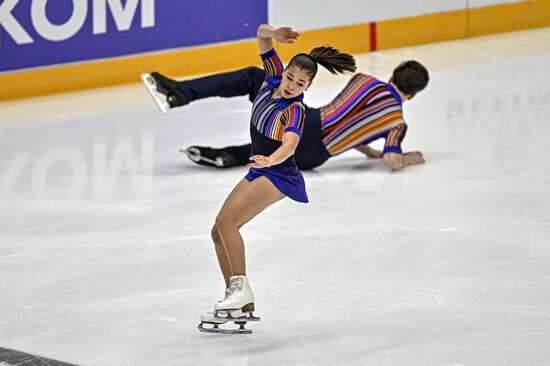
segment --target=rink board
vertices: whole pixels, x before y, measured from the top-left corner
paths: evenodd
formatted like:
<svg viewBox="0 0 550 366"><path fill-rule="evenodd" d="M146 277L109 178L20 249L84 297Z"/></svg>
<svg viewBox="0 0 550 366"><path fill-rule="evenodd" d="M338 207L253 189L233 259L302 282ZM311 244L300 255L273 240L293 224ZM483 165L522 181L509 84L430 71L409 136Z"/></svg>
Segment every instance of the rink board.
<svg viewBox="0 0 550 366"><path fill-rule="evenodd" d="M260 9L250 13L246 5L241 10L228 9L232 22L212 20L206 4L202 13L198 9L188 22L174 20L172 26L161 33L156 33L155 38L146 38L146 34L152 34L159 21L155 22L155 27L143 28L144 20L140 18L139 8L135 11L133 26L139 41L125 41L133 32L115 32L113 36L118 40L112 44L90 44L88 38L79 39L80 35L75 36L74 42L79 45L77 53L67 52L63 49L32 53L40 56L33 57L29 54L16 55L5 51L9 46L4 33L0 33L2 42L0 52L13 56L0 58L0 101L56 93L138 82L141 72L157 70L169 75L180 76L211 73L244 67L252 64L259 65L257 46L254 39L256 26L268 19L265 2L261 2ZM538 0L463 9L379 21L375 20L366 23L303 31L299 43L278 48L284 61L296 53L307 51L321 44L330 44L351 53L356 53L428 43L523 29L550 26L550 0ZM185 40L189 33L184 30L187 23L191 23L192 28L200 24L208 28L204 36ZM158 42L166 32L179 36L185 41L168 43ZM97 58L91 61L76 57L82 52ZM114 48L117 52L138 54L122 56L105 51ZM90 36L93 41L109 37L108 33L97 36ZM53 57L70 57L52 66L51 62L59 62ZM119 48L119 41L127 47L134 45L131 52L124 48ZM48 63L41 59L44 54L48 55ZM19 47L32 50L32 44ZM211 21L215 21L216 27L210 27ZM157 17L163 12L154 10ZM218 28L218 24L225 24L224 28ZM27 69L41 65L49 66Z"/></svg>

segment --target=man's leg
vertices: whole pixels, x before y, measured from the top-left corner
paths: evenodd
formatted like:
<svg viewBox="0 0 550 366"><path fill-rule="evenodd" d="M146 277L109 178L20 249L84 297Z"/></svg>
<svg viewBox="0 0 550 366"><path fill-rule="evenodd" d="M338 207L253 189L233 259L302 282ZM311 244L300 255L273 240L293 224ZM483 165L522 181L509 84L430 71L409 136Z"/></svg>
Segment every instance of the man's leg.
<svg viewBox="0 0 550 366"><path fill-rule="evenodd" d="M297 165L300 170L311 170L323 164L330 156L324 145L322 138L320 113L318 109L306 107L306 119L304 125L303 135L297 147L295 157ZM199 146L193 146L181 151L185 153L192 161L202 165L213 166L223 168L237 166L246 166L249 162L249 158L252 148L251 144L237 146L231 146L223 148L215 148Z"/></svg>
<svg viewBox="0 0 550 366"><path fill-rule="evenodd" d="M176 83L177 89L183 93L187 98L189 102L200 99L217 96L222 97L231 97L248 95L249 100L253 102L264 80L265 75L264 70L257 67L250 67L240 70L217 74L199 78L181 81Z"/></svg>
<svg viewBox="0 0 550 366"><path fill-rule="evenodd" d="M177 82L177 87L178 91L184 94L188 102L215 96L224 97L242 96L247 95L250 101L253 102L264 80L265 75L264 70L256 67L249 67L239 70L225 73L217 74L201 78ZM251 150L251 144L237 146L231 146L220 149L214 149L209 147L199 146L191 146L180 151L187 155L192 161L202 165L213 166L223 168L238 166L246 166L249 162L249 158Z"/></svg>
<svg viewBox="0 0 550 366"><path fill-rule="evenodd" d="M264 70L256 67L249 67L240 70L217 74L199 78L180 81L176 81L156 72L151 73L151 78L154 79L154 83L158 92L166 96L166 101L169 107L173 108L185 105L193 101L215 96L224 97L231 97L248 95L250 101L253 101L263 82L265 75Z"/></svg>

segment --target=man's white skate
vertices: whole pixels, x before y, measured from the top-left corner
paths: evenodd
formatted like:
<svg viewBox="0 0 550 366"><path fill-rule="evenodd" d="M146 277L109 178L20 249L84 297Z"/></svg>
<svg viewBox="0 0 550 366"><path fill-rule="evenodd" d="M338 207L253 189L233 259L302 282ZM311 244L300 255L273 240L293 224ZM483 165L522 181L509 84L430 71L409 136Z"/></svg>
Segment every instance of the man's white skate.
<svg viewBox="0 0 550 366"><path fill-rule="evenodd" d="M163 114L167 114L169 107L168 103L164 100L160 99L157 93L157 86L155 81L153 77L148 73L141 74L141 79L148 92L155 102L156 104Z"/></svg>

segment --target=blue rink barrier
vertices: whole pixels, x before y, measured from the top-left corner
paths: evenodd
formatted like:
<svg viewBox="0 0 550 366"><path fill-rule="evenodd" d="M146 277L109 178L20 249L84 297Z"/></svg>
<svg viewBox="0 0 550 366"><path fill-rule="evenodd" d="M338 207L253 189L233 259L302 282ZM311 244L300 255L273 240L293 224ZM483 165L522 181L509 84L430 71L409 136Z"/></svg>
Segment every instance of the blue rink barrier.
<svg viewBox="0 0 550 366"><path fill-rule="evenodd" d="M236 1L216 0L44 0L0 0L0 72L4 72L137 54L141 53L190 47L238 40L255 37L257 26L267 22L267 0L242 0Z"/></svg>

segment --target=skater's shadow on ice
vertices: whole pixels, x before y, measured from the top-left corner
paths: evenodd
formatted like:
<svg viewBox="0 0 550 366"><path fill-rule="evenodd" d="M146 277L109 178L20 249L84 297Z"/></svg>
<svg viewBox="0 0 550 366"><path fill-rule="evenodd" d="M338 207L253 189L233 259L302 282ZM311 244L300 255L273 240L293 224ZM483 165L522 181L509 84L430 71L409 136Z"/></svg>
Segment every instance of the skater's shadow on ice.
<svg viewBox="0 0 550 366"><path fill-rule="evenodd" d="M372 173L389 173L390 171L388 167L384 164L383 159L375 159L358 156L332 159L315 170L322 175L335 172L340 173L360 174L365 172ZM422 167L426 165L434 165L444 163L448 163L456 160L465 155L460 153L441 151L427 151L422 154L427 163L418 165L417 167Z"/></svg>
<svg viewBox="0 0 550 366"><path fill-rule="evenodd" d="M365 158L358 157L360 158L348 159L338 161L330 162L318 168L317 168L316 172L322 175L326 175L332 173L361 173L370 172L387 171L387 168L383 164L382 160L378 159L374 160L368 160Z"/></svg>

